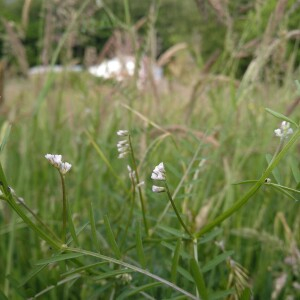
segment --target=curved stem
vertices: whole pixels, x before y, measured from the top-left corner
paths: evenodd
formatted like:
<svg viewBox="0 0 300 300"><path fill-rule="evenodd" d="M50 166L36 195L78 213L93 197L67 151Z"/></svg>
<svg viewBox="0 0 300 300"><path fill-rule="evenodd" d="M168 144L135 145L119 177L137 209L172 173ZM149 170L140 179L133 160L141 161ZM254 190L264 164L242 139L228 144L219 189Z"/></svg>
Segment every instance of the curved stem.
<svg viewBox="0 0 300 300"><path fill-rule="evenodd" d="M281 159L285 156L289 149L290 149L300 136L300 129L298 129L287 144L283 148L276 156L276 153L269 165L260 178L249 190L244 196L243 196L231 207L215 219L205 226L198 232L194 235L198 238L212 229L221 223L228 218L233 214L240 208L245 205L248 201L259 189L264 183L266 178L267 178L278 164Z"/></svg>
<svg viewBox="0 0 300 300"><path fill-rule="evenodd" d="M193 235L189 230L183 221L181 217L173 200L166 181L165 180L165 184L166 192L167 194L171 204L173 208L180 223L186 232L190 237L194 239Z"/></svg>
<svg viewBox="0 0 300 300"><path fill-rule="evenodd" d="M147 236L149 236L149 229L146 217L146 211L145 202L143 196L142 191L140 186L138 186L138 190L141 206L142 210L143 220L144 225ZM136 178L136 184L138 185L140 182L138 173L136 160L135 158L130 135L128 135L128 139L130 150L131 156L132 158L133 168L135 172Z"/></svg>
<svg viewBox="0 0 300 300"><path fill-rule="evenodd" d="M66 237L67 231L66 233L67 219L67 201L65 185L64 175L59 172L61 179L62 190L63 202L62 222L62 239L65 243L66 241Z"/></svg>

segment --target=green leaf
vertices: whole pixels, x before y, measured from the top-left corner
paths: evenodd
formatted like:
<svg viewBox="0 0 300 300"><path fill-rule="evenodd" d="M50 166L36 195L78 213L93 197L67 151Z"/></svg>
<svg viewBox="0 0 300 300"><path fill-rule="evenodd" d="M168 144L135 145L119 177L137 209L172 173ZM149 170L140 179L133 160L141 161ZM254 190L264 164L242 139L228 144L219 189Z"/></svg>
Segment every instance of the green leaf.
<svg viewBox="0 0 300 300"><path fill-rule="evenodd" d="M172 244L168 243L164 241L163 242L162 240L161 245L169 249L173 252L174 252L176 248L177 247ZM185 259L189 259L193 257L187 252L182 249L181 249L180 253L181 257Z"/></svg>
<svg viewBox="0 0 300 300"><path fill-rule="evenodd" d="M8 122L4 122L1 128L0 137L1 142L0 147L0 153L2 152L8 140L9 134L10 134L11 126Z"/></svg>
<svg viewBox="0 0 300 300"><path fill-rule="evenodd" d="M204 265L202 269L203 273L209 271L219 264L226 260L226 259L234 253L234 251L230 250L232 251L227 251L217 256L213 259Z"/></svg>
<svg viewBox="0 0 300 300"><path fill-rule="evenodd" d="M247 180L243 181L232 183L232 185L248 184L252 183L255 183L259 180Z"/></svg>
<svg viewBox="0 0 300 300"><path fill-rule="evenodd" d="M69 203L67 204L68 208L67 206L68 218L68 223L70 232L73 240L76 246L80 245L79 244L79 243L76 232L72 217L72 215Z"/></svg>
<svg viewBox="0 0 300 300"><path fill-rule="evenodd" d="M240 297L240 300L250 300L251 298L251 292L250 288L245 288L242 293Z"/></svg>
<svg viewBox="0 0 300 300"><path fill-rule="evenodd" d="M279 185L282 181L282 179L279 171L277 167L273 169L272 172L272 173L274 177L278 184L279 182ZM272 159L272 155L270 154L266 154L266 159L268 163L269 165Z"/></svg>
<svg viewBox="0 0 300 300"><path fill-rule="evenodd" d="M146 285L141 286L128 290L128 289L120 295L117 299L118 300L129 299L127 298L136 294L144 291L151 288L161 285L161 283L157 282L153 282L155 283L144 284Z"/></svg>
<svg viewBox="0 0 300 300"><path fill-rule="evenodd" d="M0 290L0 300L8 300L8 299L4 293Z"/></svg>
<svg viewBox="0 0 300 300"><path fill-rule="evenodd" d="M282 119L280 120L284 120L291 123L292 124L294 124L297 128L298 126L298 124L293 120L280 113L279 113L268 108L265 108L266 111L277 118Z"/></svg>
<svg viewBox="0 0 300 300"><path fill-rule="evenodd" d="M210 300L227 299L226 297L234 293L236 291L233 289L229 289L231 290L220 291L214 292L209 294L209 298Z"/></svg>
<svg viewBox="0 0 300 300"><path fill-rule="evenodd" d="M172 282L176 282L177 273L177 269L179 261L180 254L181 248L181 239L178 239L176 245L174 253L172 260L171 275L171 280Z"/></svg>
<svg viewBox="0 0 300 300"><path fill-rule="evenodd" d="M197 288L199 294L203 300L208 300L208 294L207 290L202 273L199 266L197 262L193 257L192 259L190 259L191 274L193 278Z"/></svg>
<svg viewBox="0 0 300 300"><path fill-rule="evenodd" d="M222 228L218 228L216 229L215 229L207 234L203 237L201 237L198 243L199 244L203 244L208 242L212 240L217 236L221 234L223 231L223 229Z"/></svg>
<svg viewBox="0 0 300 300"><path fill-rule="evenodd" d="M182 238L189 239L189 236L181 231L167 226L162 225L158 225L158 229L159 228L168 233L179 238Z"/></svg>
<svg viewBox="0 0 300 300"><path fill-rule="evenodd" d="M26 283L40 272L46 267L47 267L47 264L40 266L35 266L23 279L20 284L20 286L22 286L26 284Z"/></svg>
<svg viewBox="0 0 300 300"><path fill-rule="evenodd" d="M52 257L50 258L40 260L35 263L37 265L42 265L54 263L61 261L76 258L84 255L80 253L63 253L65 254L60 254Z"/></svg>
<svg viewBox="0 0 300 300"><path fill-rule="evenodd" d="M93 205L91 201L90 203L89 216L91 228L92 236L92 240L94 244L95 244L98 251L100 252L100 243L97 237L97 232L95 222L93 209Z"/></svg>
<svg viewBox="0 0 300 300"><path fill-rule="evenodd" d="M107 215L104 218L104 220L106 231L108 238L109 243L116 256L118 259L122 256L119 248L116 242L115 237L112 231L110 223L108 218Z"/></svg>
<svg viewBox="0 0 300 300"><path fill-rule="evenodd" d="M141 233L141 229L140 222L137 227L136 225L136 243L137 255L139 259L139 261L142 267L145 268L146 266L146 260L143 245Z"/></svg>
<svg viewBox="0 0 300 300"><path fill-rule="evenodd" d="M87 265L77 268L71 270L61 274L62 277L64 277L72 275L77 273L81 273L83 271L89 270L95 267L97 267L108 263L106 262L99 262L95 263Z"/></svg>
<svg viewBox="0 0 300 300"><path fill-rule="evenodd" d="M300 172L299 165L297 160L291 160L290 162L290 166L295 180L297 184L300 183Z"/></svg>

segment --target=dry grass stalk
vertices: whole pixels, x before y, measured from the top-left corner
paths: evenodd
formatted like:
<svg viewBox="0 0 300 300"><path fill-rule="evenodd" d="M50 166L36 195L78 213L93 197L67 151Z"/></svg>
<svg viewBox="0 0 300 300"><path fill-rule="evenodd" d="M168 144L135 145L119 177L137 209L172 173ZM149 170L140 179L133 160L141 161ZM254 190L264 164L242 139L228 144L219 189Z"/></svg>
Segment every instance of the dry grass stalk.
<svg viewBox="0 0 300 300"><path fill-rule="evenodd" d="M5 73L4 72L5 68L5 64L4 60L0 60L0 105L3 105L4 101L4 77Z"/></svg>
<svg viewBox="0 0 300 300"><path fill-rule="evenodd" d="M28 69L29 67L27 59L26 52L25 48L22 43L21 40L17 34L14 27L14 23L12 21L8 21L3 18L2 17L2 22L6 31L9 43L11 47L11 51L17 60L20 68L20 70L24 76L27 76Z"/></svg>
<svg viewBox="0 0 300 300"><path fill-rule="evenodd" d="M32 0L25 0L23 5L22 12L22 26L24 30L26 30L28 23L29 17L30 5L31 7Z"/></svg>
<svg viewBox="0 0 300 300"><path fill-rule="evenodd" d="M187 44L185 43L178 43L171 47L162 54L161 55L157 61L157 65L161 67L162 67L167 64L176 53L182 50L187 49Z"/></svg>

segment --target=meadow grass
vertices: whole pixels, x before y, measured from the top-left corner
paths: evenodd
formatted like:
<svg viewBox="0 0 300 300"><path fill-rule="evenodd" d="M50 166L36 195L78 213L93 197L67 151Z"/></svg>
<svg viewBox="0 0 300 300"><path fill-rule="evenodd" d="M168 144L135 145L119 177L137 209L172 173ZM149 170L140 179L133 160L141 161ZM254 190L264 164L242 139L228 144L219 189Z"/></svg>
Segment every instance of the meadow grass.
<svg viewBox="0 0 300 300"><path fill-rule="evenodd" d="M300 92L295 83L299 72L289 67L280 81L270 76L273 67L268 68L266 52L258 52L241 81L236 80L232 74L239 63L225 51L216 64L220 74L203 74L196 65L184 76L157 86L149 84L144 91L137 89L136 78L120 83L113 80L104 81L90 77L88 73L72 74L66 73L7 80L5 99L1 116L1 170L0 252L0 299L7 299L157 299L297 299L299 295L299 187L300 177L297 141L299 137L299 109L290 110L290 105ZM72 164L71 170L63 176L43 157L48 153L63 155L63 160ZM295 134L287 139L276 138L274 131L286 117L273 111L289 115ZM160 162L164 163L166 181L151 180L152 171ZM126 156L119 160L117 144L121 140L127 140ZM126 23L118 24L130 29L130 13L125 0ZM66 208L64 211L61 179L64 180ZM164 192L152 193L152 184L163 188ZM52 61L54 65L63 44L59 44ZM128 130L130 135L121 137L116 134L118 130ZM146 34L151 48L151 23ZM135 59L139 60L142 52L137 50ZM62 42L74 23L70 23ZM128 174L127 164L133 170ZM136 187L143 180L145 185ZM267 46L262 41L261 49Z"/></svg>
<svg viewBox="0 0 300 300"><path fill-rule="evenodd" d="M1 275L3 293L15 299L32 297L55 298L126 298L131 294L137 298L174 299L179 296L197 297L196 286L202 299L220 299L235 295L249 286L257 299L268 299L275 287L274 283L279 274L286 274L290 277L286 283L283 295L293 294L293 267L286 264L299 246L299 203L267 184L228 220L202 235L201 229L236 203L254 183L231 185L236 182L259 179L268 165L266 154L275 152L280 140L272 134L280 121L263 110L266 105L283 112L286 108L286 97L280 98L286 91L278 87L271 90L267 100L255 90L252 100L237 105L234 99L228 99L228 86L209 91L203 104L198 104L191 114L188 127L180 116L188 104L177 94L173 97L167 91L161 92L160 115L149 91L144 94L134 90L134 99L129 99L131 91L127 86L112 86L88 77L84 74L76 75L63 74L58 76L36 116L30 113L40 89L36 87L41 78L9 83L7 91L11 98L6 104L7 114L2 117L2 122L9 120L12 126L7 142L2 152L2 162L9 185L57 236L61 237L62 215L62 199L59 175L43 156L47 153L60 153L73 167L65 176L66 188L72 222L68 222L67 246L43 243L15 214L5 201L1 201L1 265L5 266ZM130 156L119 160L116 144L121 139L115 133L120 129L129 129L140 179L146 182L140 189L145 201L145 213L151 235L146 233L138 193L128 175L127 164L131 164ZM190 231L199 233L195 253L191 239L184 231L171 207L161 216L168 202L165 193L152 193L151 186L154 182L150 178L153 168L161 161L165 163L170 194L176 191L174 202ZM297 148L293 148L274 171L268 175L273 182L296 189L299 166L297 159ZM199 138L199 131L216 139L217 144L210 143L206 138ZM248 275L234 276L244 267ZM36 222L30 212L23 210L30 219ZM296 85L289 88L296 93ZM45 229L37 222L37 228ZM123 88L128 94L120 93Z"/></svg>

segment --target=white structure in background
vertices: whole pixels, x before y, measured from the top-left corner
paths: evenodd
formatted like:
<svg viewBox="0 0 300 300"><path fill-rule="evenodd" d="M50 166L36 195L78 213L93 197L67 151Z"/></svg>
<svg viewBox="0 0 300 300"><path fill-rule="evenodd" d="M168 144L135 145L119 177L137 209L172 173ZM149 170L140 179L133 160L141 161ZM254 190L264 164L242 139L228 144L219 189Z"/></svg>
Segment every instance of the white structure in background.
<svg viewBox="0 0 300 300"><path fill-rule="evenodd" d="M88 68L88 72L93 75L97 77L101 77L105 79L115 79L118 81L122 81L127 78L133 76L135 71L135 58L131 56L124 56L120 57L115 57L111 59L104 61L98 65L92 66ZM151 72L154 80L157 81L161 80L163 75L162 68L155 65L150 66L150 63L147 63L147 60L145 58L141 60L140 65L138 72L138 86L143 85L146 80L149 76L149 72Z"/></svg>
<svg viewBox="0 0 300 300"><path fill-rule="evenodd" d="M57 73L62 73L63 71L72 72L79 72L83 71L83 69L80 65L72 66L64 66L58 65L50 66L52 65L46 66L39 65L41 66L36 66L29 69L28 74L31 75L38 75L45 74L50 72Z"/></svg>

